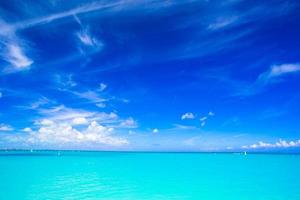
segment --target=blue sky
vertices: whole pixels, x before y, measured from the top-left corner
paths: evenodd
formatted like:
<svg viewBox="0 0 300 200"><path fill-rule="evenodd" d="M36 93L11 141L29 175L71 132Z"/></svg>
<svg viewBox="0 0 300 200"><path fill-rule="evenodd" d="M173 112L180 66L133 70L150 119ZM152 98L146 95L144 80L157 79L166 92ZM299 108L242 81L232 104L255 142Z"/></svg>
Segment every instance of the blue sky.
<svg viewBox="0 0 300 200"><path fill-rule="evenodd" d="M22 1L13 0L0 2L0 148L51 149L135 150L176 151L298 151L300 144L300 50L300 23L299 2L286 0L258 1L233 0L215 1L206 0L192 1L68 1L51 0L47 1Z"/></svg>

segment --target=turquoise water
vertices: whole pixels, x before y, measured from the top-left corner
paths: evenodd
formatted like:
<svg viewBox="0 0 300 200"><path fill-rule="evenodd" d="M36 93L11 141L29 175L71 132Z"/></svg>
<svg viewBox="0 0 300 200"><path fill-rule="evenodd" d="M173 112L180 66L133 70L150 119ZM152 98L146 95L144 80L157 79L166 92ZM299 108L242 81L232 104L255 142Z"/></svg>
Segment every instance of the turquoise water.
<svg viewBox="0 0 300 200"><path fill-rule="evenodd" d="M246 156L238 154L168 153L128 153L106 152L69 152L47 151L37 152L15 151L6 152L2 151L0 155L0 200L71 199L90 200L94 199L121 200L175 199L182 200L186 199L199 200L300 200L300 155L274 155L250 154Z"/></svg>

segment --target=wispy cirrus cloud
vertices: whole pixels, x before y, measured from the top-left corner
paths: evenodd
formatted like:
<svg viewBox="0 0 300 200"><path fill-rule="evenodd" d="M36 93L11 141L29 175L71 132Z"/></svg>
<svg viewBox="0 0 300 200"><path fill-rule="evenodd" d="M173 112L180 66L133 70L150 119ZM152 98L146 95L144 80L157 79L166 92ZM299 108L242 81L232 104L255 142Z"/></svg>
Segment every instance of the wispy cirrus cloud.
<svg viewBox="0 0 300 200"><path fill-rule="evenodd" d="M188 126L180 124L173 124L175 129L180 129L178 130L182 129L187 130L194 129L197 127L193 126Z"/></svg>
<svg viewBox="0 0 300 200"><path fill-rule="evenodd" d="M73 87L77 86L77 84L74 80L73 74L55 74L54 77L54 81L58 88L58 89L62 90L66 90Z"/></svg>
<svg viewBox="0 0 300 200"><path fill-rule="evenodd" d="M29 49L28 45L24 40L19 38L16 33L13 27L2 20L0 18L0 29L4 30L0 33L0 48L1 46L0 54L1 58L9 64L10 65L6 67L3 72L8 73L27 69L32 65L34 61L26 55L26 51L30 50Z"/></svg>
<svg viewBox="0 0 300 200"><path fill-rule="evenodd" d="M91 53L101 51L104 46L103 42L101 41L92 34L90 30L89 26L87 26L83 25L79 18L76 16L75 15L75 20L77 21L80 26L80 30L75 33L76 36L79 42L79 46L78 47L80 51L82 54L86 54L89 52Z"/></svg>
<svg viewBox="0 0 300 200"><path fill-rule="evenodd" d="M79 6L61 11L59 12L55 12L50 14L38 16L18 22L11 24L15 30L20 30L32 27L39 26L54 22L60 20L68 18L72 18L82 14L86 14L94 12L101 12L102 14L109 13L115 13L124 11L129 10L127 11L134 10L146 11L148 10L155 11L166 8L166 7L170 7L174 5L185 4L180 2L172 2L174 3L155 1L142 2L136 1L124 1L120 0L115 2L107 1L95 1L88 3L82 4ZM3 30L6 31L6 29Z"/></svg>
<svg viewBox="0 0 300 200"><path fill-rule="evenodd" d="M82 5L71 9L60 12L55 13L43 16L41 16L31 19L20 22L13 24L14 28L17 29L23 29L36 26L47 24L53 22L57 20L63 19L68 17L72 17L80 14L87 13L95 11L98 11L110 8L113 8L119 5L121 5L121 2L116 1L118 2L111 3L101 2L97 2L85 4Z"/></svg>
<svg viewBox="0 0 300 200"><path fill-rule="evenodd" d="M41 108L39 107L55 102L43 96L41 97L36 101L35 101L28 106L29 109L36 109Z"/></svg>
<svg viewBox="0 0 300 200"><path fill-rule="evenodd" d="M15 42L11 42L7 44L6 45L6 52L2 53L4 59L14 66L16 69L21 70L26 68L30 66L33 62L33 60L32 60L26 56L23 49L20 45Z"/></svg>
<svg viewBox="0 0 300 200"><path fill-rule="evenodd" d="M235 23L238 19L238 18L239 17L235 16L223 17L223 16L218 18L217 17L216 21L208 25L208 29L211 30L216 30L230 26L230 25Z"/></svg>
<svg viewBox="0 0 300 200"><path fill-rule="evenodd" d="M222 73L219 75L213 75L208 77L214 79L215 79L225 84L230 87L231 96L236 97L247 97L251 96L256 95L265 91L269 85L276 84L284 81L288 81L288 77L294 75L298 75L300 72L300 63L282 63L284 64L271 65L264 71L257 75L253 81L242 81L231 78L228 74Z"/></svg>
<svg viewBox="0 0 300 200"><path fill-rule="evenodd" d="M277 78L282 77L288 75L295 74L300 72L300 64L298 63L287 63L283 64L275 65L270 66L269 70L263 73L258 77L257 81L263 81L264 83L268 83L268 82Z"/></svg>
<svg viewBox="0 0 300 200"><path fill-rule="evenodd" d="M93 36L91 34L88 29L84 29L80 30L80 31L76 33L76 35L81 43L86 46L98 48L96 49L99 49L103 47L103 43L101 42Z"/></svg>
<svg viewBox="0 0 300 200"><path fill-rule="evenodd" d="M101 97L98 93L94 91L89 90L84 92L71 91L71 93L75 95L80 98L85 99L91 102L96 103L102 103L107 101L107 99Z"/></svg>
<svg viewBox="0 0 300 200"><path fill-rule="evenodd" d="M249 86L245 88L244 93L242 90L241 94L248 95L254 95L265 90L267 86L271 84L276 83L280 80L281 81L285 81L288 76L289 75L296 74L300 72L300 64L296 63L286 63L282 64L276 65L271 65L268 70L260 74L257 78L254 83L253 83Z"/></svg>

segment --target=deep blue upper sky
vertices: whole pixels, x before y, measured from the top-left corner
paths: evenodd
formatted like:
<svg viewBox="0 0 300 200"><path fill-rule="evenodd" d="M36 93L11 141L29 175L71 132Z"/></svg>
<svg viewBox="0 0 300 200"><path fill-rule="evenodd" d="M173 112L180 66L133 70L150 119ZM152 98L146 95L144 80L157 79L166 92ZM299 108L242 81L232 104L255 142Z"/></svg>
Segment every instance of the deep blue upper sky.
<svg viewBox="0 0 300 200"><path fill-rule="evenodd" d="M37 148L70 149L212 151L236 151L243 150L292 151L300 148L300 11L299 1L278 0L264 1L229 0L219 1L207 0L191 1L138 1L134 0L122 1L65 1L55 0L25 1L12 0L0 2L0 148Z"/></svg>

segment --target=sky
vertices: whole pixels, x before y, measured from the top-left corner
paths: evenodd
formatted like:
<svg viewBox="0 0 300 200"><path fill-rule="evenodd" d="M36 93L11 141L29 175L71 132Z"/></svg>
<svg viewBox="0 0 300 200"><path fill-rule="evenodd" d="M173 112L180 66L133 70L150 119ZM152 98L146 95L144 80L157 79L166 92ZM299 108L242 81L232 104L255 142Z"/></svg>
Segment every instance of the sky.
<svg viewBox="0 0 300 200"><path fill-rule="evenodd" d="M92 150L159 151L274 151L300 152L300 7L300 2L296 0L247 1L243 0L204 0L170 1L148 0L144 1L130 0L114 1L76 0L72 1L52 0L23 1L12 0L0 2L0 149L67 149Z"/></svg>

